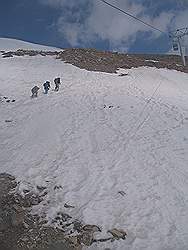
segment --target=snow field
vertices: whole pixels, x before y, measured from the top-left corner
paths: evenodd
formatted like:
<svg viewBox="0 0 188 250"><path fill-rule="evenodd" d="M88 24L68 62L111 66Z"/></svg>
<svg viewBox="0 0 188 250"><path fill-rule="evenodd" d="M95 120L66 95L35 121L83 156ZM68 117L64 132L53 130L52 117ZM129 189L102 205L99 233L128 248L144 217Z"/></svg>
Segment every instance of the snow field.
<svg viewBox="0 0 188 250"><path fill-rule="evenodd" d="M34 208L34 212L46 213L50 222L58 211L64 211L64 203L71 203L75 208L68 211L70 215L87 223L102 226L103 231L98 237L107 236L106 231L114 227L126 230L128 234L127 240L90 246L90 249L104 249L108 247L114 250L138 250L142 249L163 250L183 250L188 249L188 200L187 196L188 188L188 172L187 168L188 158L188 101L187 97L188 89L188 74L163 69L147 68L130 69L126 71L129 75L121 78L116 74L110 74L85 71L64 63L52 57L26 57L0 58L0 97L7 96L16 99L15 103L0 102L0 162L1 170L14 175L21 181L20 189L27 187L46 186L48 193L43 202ZM48 95L44 95L41 88L38 99L30 99L30 89L35 85L41 86L46 79L51 81L58 76L63 80L59 92L50 91ZM12 123L4 123L8 119L12 119ZM118 191L123 191L125 195L121 195ZM55 185L60 188L54 190Z"/></svg>
<svg viewBox="0 0 188 250"><path fill-rule="evenodd" d="M12 51L20 49L27 50L35 50L52 51L58 51L61 49L57 48L51 47L43 45L35 44L33 43L27 42L20 40L9 38L0 38L0 50L3 51L7 51L11 50Z"/></svg>

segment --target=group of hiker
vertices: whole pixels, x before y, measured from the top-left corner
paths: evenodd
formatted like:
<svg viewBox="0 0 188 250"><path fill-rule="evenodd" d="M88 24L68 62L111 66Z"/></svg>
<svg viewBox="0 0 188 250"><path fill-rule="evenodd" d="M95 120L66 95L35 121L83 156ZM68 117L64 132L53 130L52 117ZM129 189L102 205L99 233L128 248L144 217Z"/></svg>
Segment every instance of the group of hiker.
<svg viewBox="0 0 188 250"><path fill-rule="evenodd" d="M46 81L43 85L44 90L44 94L48 94L49 89L51 88L50 81ZM41 87L35 86L31 89L32 96L30 97L34 98L32 97L36 97L38 96L38 92L40 88ZM61 83L59 76L58 78L55 78L54 81L55 87L54 91L59 91L59 87Z"/></svg>

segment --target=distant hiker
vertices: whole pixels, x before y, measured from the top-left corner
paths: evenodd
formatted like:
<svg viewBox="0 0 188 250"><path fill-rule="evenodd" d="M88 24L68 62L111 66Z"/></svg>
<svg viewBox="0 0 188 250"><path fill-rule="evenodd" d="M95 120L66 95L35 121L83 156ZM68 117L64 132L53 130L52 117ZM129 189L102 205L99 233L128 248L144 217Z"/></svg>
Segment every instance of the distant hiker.
<svg viewBox="0 0 188 250"><path fill-rule="evenodd" d="M60 79L59 77L54 79L55 87L55 91L59 91L59 85L61 84Z"/></svg>
<svg viewBox="0 0 188 250"><path fill-rule="evenodd" d="M31 97L33 98L38 96L38 92L40 88L37 86L35 86L31 89L32 95Z"/></svg>
<svg viewBox="0 0 188 250"><path fill-rule="evenodd" d="M48 90L50 89L50 83L51 82L47 81L43 84L44 89L44 93L47 94L48 94Z"/></svg>

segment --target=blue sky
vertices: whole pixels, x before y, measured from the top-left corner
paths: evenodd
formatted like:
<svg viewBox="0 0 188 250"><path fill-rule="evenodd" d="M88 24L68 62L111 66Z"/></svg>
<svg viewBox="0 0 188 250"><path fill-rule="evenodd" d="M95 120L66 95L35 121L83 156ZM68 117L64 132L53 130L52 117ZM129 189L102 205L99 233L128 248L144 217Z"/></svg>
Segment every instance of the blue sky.
<svg viewBox="0 0 188 250"><path fill-rule="evenodd" d="M32 42L59 47L93 47L98 49L140 53L165 53L170 50L171 44L168 37L152 30L146 26L128 17L105 5L99 0L6 0L1 0L0 7L0 37L4 37L15 38ZM166 32L173 28L179 28L188 26L188 0L106 0L110 2L149 23ZM188 39L183 43L188 44Z"/></svg>

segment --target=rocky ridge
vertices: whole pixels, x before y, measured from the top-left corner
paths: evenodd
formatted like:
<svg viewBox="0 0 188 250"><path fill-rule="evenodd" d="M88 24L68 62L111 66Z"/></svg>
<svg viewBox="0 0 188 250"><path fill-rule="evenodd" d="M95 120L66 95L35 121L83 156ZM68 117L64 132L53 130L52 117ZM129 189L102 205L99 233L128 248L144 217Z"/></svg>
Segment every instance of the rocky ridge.
<svg viewBox="0 0 188 250"><path fill-rule="evenodd" d="M43 199L47 192L44 187L37 187L39 194L36 194L28 190L24 190L24 196L19 193L18 189L19 185L16 181L14 177L3 172L0 176L0 250L81 250L85 246L89 246L95 243L99 243L107 241L121 240L126 240L127 233L123 230L114 228L108 231L109 237L105 238L96 238L96 233L102 232L101 228L96 225L87 225L73 218L67 213L63 211L59 212L53 221L51 226L47 226L45 218L35 215L31 213L32 206L38 205ZM64 208L67 209L74 208L74 206L65 203Z"/></svg>
<svg viewBox="0 0 188 250"><path fill-rule="evenodd" d="M69 49L65 49L62 51L53 51L55 52L46 51L24 50L20 49L16 51L8 51L10 52L1 51L3 58L18 56L37 56L35 55L48 56L46 55L54 56L59 59L67 63L69 63L82 69L85 69L89 71L95 71L111 73L116 73L119 68L129 69L133 67L140 67L145 66L149 67L164 68L180 71L188 73L188 66L184 67L182 64L180 56L174 55L167 55L135 54L124 54L116 52L101 51L94 49L87 49L71 48ZM188 62L188 57L186 57L186 61Z"/></svg>

